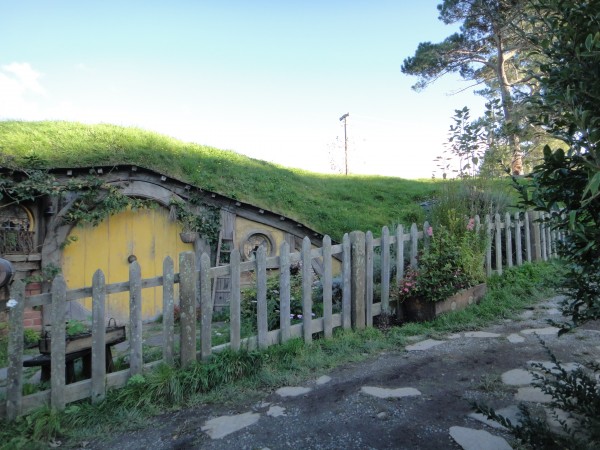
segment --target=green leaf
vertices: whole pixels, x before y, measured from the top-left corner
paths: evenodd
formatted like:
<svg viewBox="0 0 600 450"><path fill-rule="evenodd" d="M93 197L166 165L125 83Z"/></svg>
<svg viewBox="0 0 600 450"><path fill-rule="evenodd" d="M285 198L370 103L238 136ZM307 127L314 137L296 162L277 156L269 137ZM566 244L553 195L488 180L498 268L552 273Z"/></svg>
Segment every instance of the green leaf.
<svg viewBox="0 0 600 450"><path fill-rule="evenodd" d="M593 198L597 195L600 188L600 172L597 172L588 183L582 195L582 198L585 198L589 192Z"/></svg>

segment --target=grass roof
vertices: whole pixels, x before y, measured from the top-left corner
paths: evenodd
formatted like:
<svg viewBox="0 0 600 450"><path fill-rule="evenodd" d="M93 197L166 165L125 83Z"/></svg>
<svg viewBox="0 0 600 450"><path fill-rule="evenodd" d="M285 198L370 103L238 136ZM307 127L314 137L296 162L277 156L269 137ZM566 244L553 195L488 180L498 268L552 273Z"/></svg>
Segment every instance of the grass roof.
<svg viewBox="0 0 600 450"><path fill-rule="evenodd" d="M267 209L299 221L316 230L339 240L345 232L356 230L371 230L378 235L382 226L398 223L408 224L424 219L419 203L432 197L439 185L430 180L407 180L391 177L348 175L328 175L288 168L252 158L233 152L181 141L164 135L135 128L105 124L91 125L71 122L45 121L40 122L0 121L0 165L17 169L104 166L130 164L155 170L199 187Z"/></svg>

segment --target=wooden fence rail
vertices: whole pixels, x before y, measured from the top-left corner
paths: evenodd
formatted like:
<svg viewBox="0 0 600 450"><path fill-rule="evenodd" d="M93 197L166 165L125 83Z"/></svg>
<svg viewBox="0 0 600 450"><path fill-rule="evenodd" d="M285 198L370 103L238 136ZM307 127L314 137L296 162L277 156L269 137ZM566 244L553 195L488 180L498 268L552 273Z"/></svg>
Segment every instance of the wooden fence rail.
<svg viewBox="0 0 600 450"><path fill-rule="evenodd" d="M9 311L9 353L5 401L0 402L0 416L12 420L46 403L61 411L68 403L87 398L96 404L105 398L107 389L124 386L129 378L152 368L163 362L172 365L176 358L183 367L193 361L208 359L212 353L230 347L234 350L264 348L298 337L310 343L317 332L327 338L331 337L335 328L372 326L374 316L390 311L390 294L392 282L398 283L403 277L406 263L416 268L419 249L428 245L430 225L426 222L420 232L415 223L406 234L401 224L392 235L387 227L383 227L380 238L374 238L372 233L353 232L344 236L341 244L332 245L329 235L324 237L322 248L312 248L308 236L303 240L302 251L291 253L287 242L281 245L279 256L267 257L263 247L258 250L255 260L241 262L239 252L232 251L230 265L211 267L208 255L202 255L197 268L195 255L189 251L179 255L179 273L174 273L173 260L169 257L164 259L162 276L146 279L141 279L141 269L137 261L130 264L129 281L107 284L101 270L94 272L92 287L67 290L63 276L56 276L50 293L26 297L23 283L17 280L11 285L10 298L17 302ZM502 274L503 268L529 261L546 260L556 254L556 243L562 234L552 230L538 213L520 213L484 217L483 226L479 217L474 218L476 228L484 227L488 245L485 255L485 265L488 276L494 273ZM51 389L23 396L23 308L41 305L51 308ZM92 298L92 360L91 379L65 385L65 325L67 302ZM128 326L129 352L129 369L106 374L105 316L104 312L106 295L126 291L130 294L130 318ZM143 363L141 308L144 288L163 287L163 351L161 361ZM231 277L230 316L230 339L228 343L212 347L212 306L211 284L217 277ZM256 336L241 339L241 274L245 272L255 272L257 294ZM270 269L279 269L279 294L280 305L279 328L268 330L267 277ZM290 266L300 263L302 268L302 323L292 324L290 317L291 288ZM312 260L317 258L323 261L322 289L323 317L313 317L313 285ZM341 260L340 284L342 293L340 312L334 314L332 257ZM180 328L180 346L176 353L173 313L175 303L174 284L179 284ZM374 302L375 283L374 264L379 257L381 271L380 297L378 302ZM198 334L196 312L198 297L201 309L200 330ZM8 302L0 302L0 309L6 308ZM200 340L200 351L196 349L198 336Z"/></svg>

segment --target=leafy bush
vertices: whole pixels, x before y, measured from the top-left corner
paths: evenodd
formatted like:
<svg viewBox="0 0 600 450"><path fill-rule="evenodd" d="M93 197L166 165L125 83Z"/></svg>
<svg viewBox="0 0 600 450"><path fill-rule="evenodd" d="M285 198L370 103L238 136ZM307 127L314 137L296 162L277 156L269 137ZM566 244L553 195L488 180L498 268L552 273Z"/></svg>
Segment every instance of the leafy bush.
<svg viewBox="0 0 600 450"><path fill-rule="evenodd" d="M279 328L280 318L280 295L279 274L273 274L267 278L267 299L268 321L268 329L271 330ZM295 320L302 319L303 315L302 294L302 278L300 274L290 275L290 319ZM242 320L256 325L257 309L257 290L255 285L242 291L242 299L241 310ZM319 290L315 289L311 295L313 299L313 309L312 314L316 316L322 316L322 297L316 297L314 292Z"/></svg>
<svg viewBox="0 0 600 450"><path fill-rule="evenodd" d="M546 450L578 449L579 450L600 448L600 364L592 362L588 363L589 371L582 366L571 371L567 371L543 342L554 367L548 367L540 363L533 364L533 369L542 374L532 372L535 380L533 384L552 397L550 406L554 411L553 416L561 426L558 430L550 427L546 419L546 414L538 415L523 404L519 405L522 421L516 425L485 405L475 405L477 410L506 427L524 444L533 449ZM562 411L561 416L555 411Z"/></svg>
<svg viewBox="0 0 600 450"><path fill-rule="evenodd" d="M393 294L399 303L414 298L420 298L435 302L444 300L455 293L473 284L475 280L469 277L463 266L461 250L462 239L458 240L444 227L439 227L434 233L430 227L431 239L429 247L424 250L419 258L418 269L408 268L404 278Z"/></svg>
<svg viewBox="0 0 600 450"><path fill-rule="evenodd" d="M25 347L30 348L37 345L40 337L40 333L39 332L32 329L25 329L24 332L24 343Z"/></svg>

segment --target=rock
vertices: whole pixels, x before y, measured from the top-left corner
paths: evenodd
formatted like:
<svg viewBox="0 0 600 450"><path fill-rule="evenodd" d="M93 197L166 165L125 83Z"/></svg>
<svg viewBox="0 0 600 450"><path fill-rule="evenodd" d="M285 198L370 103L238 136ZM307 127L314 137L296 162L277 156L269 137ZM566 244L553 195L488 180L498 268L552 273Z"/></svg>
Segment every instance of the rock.
<svg viewBox="0 0 600 450"><path fill-rule="evenodd" d="M382 420L387 418L388 414L385 412L381 412L376 415L376 416L378 419L382 419Z"/></svg>
<svg viewBox="0 0 600 450"><path fill-rule="evenodd" d="M450 436L465 450L512 450L512 449L505 439L493 435L486 431L456 426L450 428Z"/></svg>
<svg viewBox="0 0 600 450"><path fill-rule="evenodd" d="M459 333L454 333L456 334L452 334L448 336L447 337L447 338L452 340L461 338L463 336Z"/></svg>

